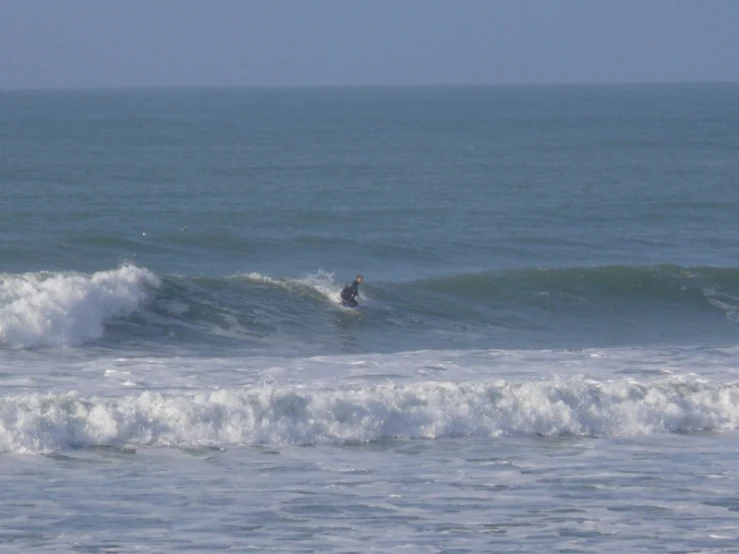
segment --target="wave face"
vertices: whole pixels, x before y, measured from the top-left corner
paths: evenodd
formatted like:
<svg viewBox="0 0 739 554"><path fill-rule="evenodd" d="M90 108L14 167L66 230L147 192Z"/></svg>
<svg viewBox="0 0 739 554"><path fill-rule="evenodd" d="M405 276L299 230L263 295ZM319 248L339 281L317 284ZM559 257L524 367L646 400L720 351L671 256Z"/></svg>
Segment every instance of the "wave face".
<svg viewBox="0 0 739 554"><path fill-rule="evenodd" d="M359 314L338 307L341 285L330 272L320 272L300 277L274 277L255 272L219 278L157 276L145 269L126 266L89 275L45 272L3 276L0 285L0 344L11 349L69 346L92 342L132 342L157 348L167 344L200 348L242 348L289 352L340 352L349 350L394 351L435 347L542 348L671 344L735 344L739 334L739 269L728 268L660 266L646 267L615 266L587 268L510 270L451 276L405 282L367 282L361 289L364 303L371 308Z"/></svg>
<svg viewBox="0 0 739 554"><path fill-rule="evenodd" d="M612 436L735 430L739 425L739 385L673 378L647 383L625 380L598 382L581 378L511 383L505 381L483 382L435 382L355 388L348 390L318 390L273 386L184 394L147 391L116 398L86 397L76 393L7 395L0 400L0 452L37 453L84 447L196 446L341 444L392 439L432 439L469 436L492 437L515 435L541 435Z"/></svg>

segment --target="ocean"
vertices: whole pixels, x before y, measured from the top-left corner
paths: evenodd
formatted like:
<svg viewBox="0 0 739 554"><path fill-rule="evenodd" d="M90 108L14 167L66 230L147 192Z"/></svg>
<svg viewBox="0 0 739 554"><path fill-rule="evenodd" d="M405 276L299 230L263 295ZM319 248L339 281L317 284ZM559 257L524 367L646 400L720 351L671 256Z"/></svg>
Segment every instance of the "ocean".
<svg viewBox="0 0 739 554"><path fill-rule="evenodd" d="M444 552L736 552L739 533L739 84L256 89L0 91L0 552ZM361 312L340 307L338 293L361 272Z"/></svg>

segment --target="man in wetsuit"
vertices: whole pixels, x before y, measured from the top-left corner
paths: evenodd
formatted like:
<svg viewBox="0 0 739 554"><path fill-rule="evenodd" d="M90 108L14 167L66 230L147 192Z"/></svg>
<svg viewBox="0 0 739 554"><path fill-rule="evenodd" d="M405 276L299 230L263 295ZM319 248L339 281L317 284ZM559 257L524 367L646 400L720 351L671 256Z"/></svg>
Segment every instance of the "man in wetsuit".
<svg viewBox="0 0 739 554"><path fill-rule="evenodd" d="M346 306L354 307L358 306L357 297L358 299L358 286L363 282L363 277L361 274L356 277L354 281L345 287L344 288L341 293L342 304Z"/></svg>

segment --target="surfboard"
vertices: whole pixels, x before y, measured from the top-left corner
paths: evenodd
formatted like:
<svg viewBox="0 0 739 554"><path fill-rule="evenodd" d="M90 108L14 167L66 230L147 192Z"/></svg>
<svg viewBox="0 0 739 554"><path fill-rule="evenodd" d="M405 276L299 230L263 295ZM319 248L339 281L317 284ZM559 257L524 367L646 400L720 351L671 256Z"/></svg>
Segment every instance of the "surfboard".
<svg viewBox="0 0 739 554"><path fill-rule="evenodd" d="M343 308L355 310L362 310L367 309L367 306L363 305L351 306L347 304L343 303L341 305Z"/></svg>

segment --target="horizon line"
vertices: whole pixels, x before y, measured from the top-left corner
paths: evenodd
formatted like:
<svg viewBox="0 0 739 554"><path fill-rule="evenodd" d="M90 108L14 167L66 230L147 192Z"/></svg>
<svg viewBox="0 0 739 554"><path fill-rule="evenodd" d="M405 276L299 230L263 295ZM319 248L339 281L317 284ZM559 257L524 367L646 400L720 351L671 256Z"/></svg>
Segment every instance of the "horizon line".
<svg viewBox="0 0 739 554"><path fill-rule="evenodd" d="M16 87L12 86L8 87L0 85L0 92L63 92L139 90L224 90L228 89L237 90L289 90L322 89L409 89L432 88L505 88L528 87L593 87L616 86L664 86L687 85L724 85L739 84L739 80L703 80L647 81L608 81L586 82L518 82L494 83L430 83L408 84L299 84L277 85L245 84L241 85L225 84L194 84L184 85L180 84L160 85L153 84L135 85L103 85Z"/></svg>

